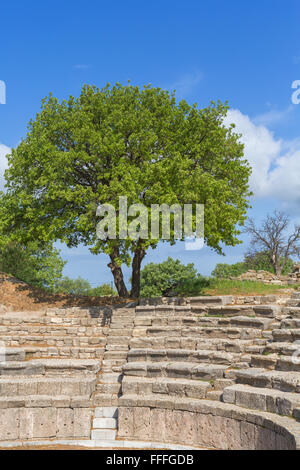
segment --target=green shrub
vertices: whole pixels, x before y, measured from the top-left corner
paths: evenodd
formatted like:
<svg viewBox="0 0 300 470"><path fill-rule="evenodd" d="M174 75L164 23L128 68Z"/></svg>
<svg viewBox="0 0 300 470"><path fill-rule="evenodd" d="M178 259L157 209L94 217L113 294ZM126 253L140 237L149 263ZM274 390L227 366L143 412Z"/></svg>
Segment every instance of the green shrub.
<svg viewBox="0 0 300 470"><path fill-rule="evenodd" d="M194 282L199 278L193 264L184 265L178 260L173 260L170 256L167 260L161 263L150 263L145 266L141 272L141 297L157 297L168 294L172 295L176 295L177 289L180 290L184 283Z"/></svg>

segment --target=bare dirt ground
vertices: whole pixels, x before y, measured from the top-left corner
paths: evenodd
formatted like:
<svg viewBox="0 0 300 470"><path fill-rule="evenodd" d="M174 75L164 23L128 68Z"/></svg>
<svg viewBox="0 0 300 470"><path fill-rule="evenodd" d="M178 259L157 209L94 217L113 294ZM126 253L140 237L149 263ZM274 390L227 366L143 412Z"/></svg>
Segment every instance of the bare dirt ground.
<svg viewBox="0 0 300 470"><path fill-rule="evenodd" d="M62 308L99 306L120 304L132 301L132 299L127 299L116 297L102 297L80 296L61 294L51 294L29 285L12 276L0 272L0 312L29 311L36 311L48 308Z"/></svg>

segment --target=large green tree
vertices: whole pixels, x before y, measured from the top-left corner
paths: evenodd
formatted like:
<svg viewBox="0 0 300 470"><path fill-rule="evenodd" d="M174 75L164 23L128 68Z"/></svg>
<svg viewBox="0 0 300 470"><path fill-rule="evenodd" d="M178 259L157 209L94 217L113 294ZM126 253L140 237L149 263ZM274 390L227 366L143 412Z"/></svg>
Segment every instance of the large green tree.
<svg viewBox="0 0 300 470"><path fill-rule="evenodd" d="M223 121L228 109L226 104L212 102L207 108L199 109L196 105L190 106L184 101L177 102L174 94L148 85L141 89L130 85L124 86L118 85L100 90L91 86L85 86L77 99L71 96L67 101L60 102L51 95L42 101L41 110L29 124L27 136L8 158L9 167L6 172L7 192L2 201L1 213L2 229L20 240L37 240L50 241L58 239L72 247L82 243L89 246L92 253L106 253L110 258L109 266L114 277L116 287L120 296L128 296L122 272L122 264L132 265L132 282L131 297L138 297L140 289L140 270L142 261L149 247L155 248L160 240L140 236L136 241L128 238L99 240L96 235L96 208L99 204L112 203L117 209L120 196L127 196L128 204L143 203L150 210L151 204L205 204L205 243L221 254L221 243L232 245L238 243L239 230L236 224L243 223L248 206L249 194L248 182L250 170L248 163L243 156L243 147L233 127L224 127ZM171 230L170 244L175 242L175 233Z"/></svg>

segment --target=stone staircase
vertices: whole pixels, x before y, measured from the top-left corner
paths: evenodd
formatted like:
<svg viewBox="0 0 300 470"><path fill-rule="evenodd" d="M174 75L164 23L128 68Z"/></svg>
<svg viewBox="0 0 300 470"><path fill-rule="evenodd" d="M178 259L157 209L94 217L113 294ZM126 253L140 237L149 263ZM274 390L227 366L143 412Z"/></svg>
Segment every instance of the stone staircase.
<svg viewBox="0 0 300 470"><path fill-rule="evenodd" d="M250 369L242 369L236 372L236 384L224 389L223 398L224 403L231 403L249 409L259 410L293 418L300 422L300 324L298 316L300 311L300 292L295 292L282 308L277 327L272 330L269 340L261 352L251 357Z"/></svg>
<svg viewBox="0 0 300 470"><path fill-rule="evenodd" d="M3 346L6 360L0 363L0 406L4 413L0 418L0 441L48 439L79 441L91 445L121 447L128 440L142 446L142 441L170 445L213 448L297 448L300 443L300 362L298 358L300 335L300 292L295 292L290 297L262 296L236 298L232 296L200 297L185 299L152 299L135 307L131 304L113 307L82 309L51 309L44 312L8 313L0 316L0 360Z"/></svg>
<svg viewBox="0 0 300 470"><path fill-rule="evenodd" d="M187 299L186 305L144 305L137 307L127 364L123 365L122 395L119 401L119 437L141 438L154 432L155 412L162 413L165 420L174 415L206 406L206 411L210 407L212 416L217 419L213 414L240 413L244 410L249 414L253 410L259 410L267 415L260 415L260 420L265 420L254 448L273 446L286 448L289 444L274 431L268 430L270 444L264 436L270 420L279 427L292 429L291 435L300 437L300 425L295 424L300 414L299 404L300 390L300 360L297 365L293 355L299 346L292 343L300 338L300 323L294 316L300 313L300 293L294 293L290 299L272 298L272 304L264 303L265 299L261 297L250 304L235 305L233 297L197 298ZM161 436L162 442L180 442L180 432L173 434L170 429L165 429ZM250 430L254 441L255 424L247 421L244 413L243 426ZM137 407L143 409L145 424L138 413ZM223 448L225 440L210 445ZM241 423L237 433L241 442ZM230 448L231 443L227 442L225 448ZM206 443L204 434L201 443ZM214 411L212 403L216 403ZM278 415L279 423L274 415ZM186 426L182 420L181 426Z"/></svg>
<svg viewBox="0 0 300 470"><path fill-rule="evenodd" d="M37 359L29 361L25 361L25 350L11 349L5 357L5 362L0 362L0 441L44 438L61 439L65 438L74 439L89 439L91 416L90 400L96 386L96 375L100 367L99 360L73 359Z"/></svg>

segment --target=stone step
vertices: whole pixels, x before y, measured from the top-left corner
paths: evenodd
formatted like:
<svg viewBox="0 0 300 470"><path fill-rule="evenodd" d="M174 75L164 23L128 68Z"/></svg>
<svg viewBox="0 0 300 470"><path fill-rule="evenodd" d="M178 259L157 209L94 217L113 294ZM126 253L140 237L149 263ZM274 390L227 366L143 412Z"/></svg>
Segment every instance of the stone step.
<svg viewBox="0 0 300 470"><path fill-rule="evenodd" d="M246 352L252 352L248 348L252 346L264 347L266 345L267 341L263 339L248 339L244 340L236 339L214 338L198 338L195 336L190 337L170 336L154 336L152 337L148 336L146 337L135 337L130 340L130 345L131 349L149 348L154 349L181 349L200 350L202 349L237 353Z"/></svg>
<svg viewBox="0 0 300 470"><path fill-rule="evenodd" d="M124 363L123 364L115 365L111 364L111 365L102 366L102 371L106 373L114 372L115 373L120 373L122 372L122 368Z"/></svg>
<svg viewBox="0 0 300 470"><path fill-rule="evenodd" d="M0 408L2 411L11 408L23 408L21 407L30 408L89 408L92 403L90 397L87 395L82 395L78 396L74 395L51 395L48 394L44 395L6 396L4 397L0 396Z"/></svg>
<svg viewBox="0 0 300 470"><path fill-rule="evenodd" d="M115 383L107 383L97 384L97 392L105 394L113 394L118 395L120 391L121 387L121 384L117 382Z"/></svg>
<svg viewBox="0 0 300 470"><path fill-rule="evenodd" d="M16 348L11 348L3 347L4 346L0 347L0 362L23 361L25 360L26 354L24 349Z"/></svg>
<svg viewBox="0 0 300 470"><path fill-rule="evenodd" d="M31 364L28 362L11 361L6 363L2 362L0 364L0 376L11 376L20 375L24 376L35 375L44 375L45 371L43 364Z"/></svg>
<svg viewBox="0 0 300 470"><path fill-rule="evenodd" d="M233 302L233 296L227 295L229 296L212 296L190 297L186 300L190 303L191 307L193 305L223 305L232 304Z"/></svg>
<svg viewBox="0 0 300 470"><path fill-rule="evenodd" d="M269 329L274 323L274 322L273 318L267 318L261 317L257 318L253 318L245 316L238 316L231 318L221 319L218 321L218 325L223 326L236 326L242 328L242 327L251 328L255 328L264 330L265 329Z"/></svg>
<svg viewBox="0 0 300 470"><path fill-rule="evenodd" d="M288 307L299 307L300 305L300 300L298 299L287 299L285 305Z"/></svg>
<svg viewBox="0 0 300 470"><path fill-rule="evenodd" d="M207 400L221 401L222 396L223 392L221 391L216 390L212 390L207 392Z"/></svg>
<svg viewBox="0 0 300 470"><path fill-rule="evenodd" d="M135 323L135 327L147 326L179 326L181 325L186 327L188 326L211 327L226 326L250 327L264 329L270 328L270 326L274 324L274 319L260 317L254 318L246 316L240 316L224 318L215 317L195 316L185 317L187 316L179 317L154 317L147 316L140 318L136 318Z"/></svg>
<svg viewBox="0 0 300 470"><path fill-rule="evenodd" d="M103 319L99 318L90 318L76 317L70 318L54 316L55 317L49 317L31 318L23 314L18 317L12 317L10 316L0 317L0 328L5 327L9 328L13 327L17 327L21 330L25 330L30 327L37 329L41 329L45 330L46 326L48 330L50 327L59 328L63 328L67 329L71 327L76 327L97 328L101 330L106 331L109 325L103 325Z"/></svg>
<svg viewBox="0 0 300 470"><path fill-rule="evenodd" d="M254 387L265 388L271 388L285 392L300 393L300 372L288 372L273 370L269 371L261 368L249 368L251 369L237 370L235 372L237 382L246 385L250 385Z"/></svg>
<svg viewBox="0 0 300 470"><path fill-rule="evenodd" d="M50 376L51 374L58 375L77 374L92 373L96 373L100 370L101 364L100 360L88 359L43 359L35 360L28 361L27 363L34 367L36 366L40 367L41 365L44 369L44 374Z"/></svg>
<svg viewBox="0 0 300 470"><path fill-rule="evenodd" d="M158 317L169 318L185 315L186 316L192 316L197 313L200 315L206 315L220 317L248 316L275 317L281 313L281 305L252 305L248 304L236 305L224 305L213 302L211 303L192 303L188 306L173 306L169 305L153 306L142 306L137 308L136 313L136 318L135 320L150 316L154 318Z"/></svg>
<svg viewBox="0 0 300 470"><path fill-rule="evenodd" d="M287 356L291 356L299 351L300 353L300 344L295 343L283 342L275 342L273 343L267 343L264 348L263 351L264 354L275 354Z"/></svg>
<svg viewBox="0 0 300 470"><path fill-rule="evenodd" d="M296 318L300 318L300 306L287 306L282 308L282 312L284 315L288 315Z"/></svg>
<svg viewBox="0 0 300 470"><path fill-rule="evenodd" d="M300 395L296 393L284 392L277 390L266 388L257 388L246 385L237 384L224 388L222 398L225 403L229 403L249 409L254 409L286 416L293 416L293 409L300 407Z"/></svg>
<svg viewBox="0 0 300 470"><path fill-rule="evenodd" d="M276 367L278 357L277 354L271 354L267 355L253 355L251 358L251 367L258 368L271 369L275 369Z"/></svg>
<svg viewBox="0 0 300 470"><path fill-rule="evenodd" d="M144 377L162 377L181 378L199 380L205 380L207 381L225 377L225 373L229 368L223 365L209 364L202 363L198 364L185 362L186 363L174 362L173 363L167 362L158 362L154 363L148 362L131 362L123 365L123 371L124 375Z"/></svg>
<svg viewBox="0 0 300 470"><path fill-rule="evenodd" d="M216 318L211 318L203 316L178 316L180 315L168 316L164 315L158 316L154 316L147 315L135 318L134 325L135 327L146 326L174 326L172 325L178 326L182 325L187 326L196 326L209 325L213 326L217 325L218 319Z"/></svg>
<svg viewBox="0 0 300 470"><path fill-rule="evenodd" d="M167 361L180 362L205 362L229 365L243 360L241 354L221 352L208 350L207 351L203 350L196 351L184 349L131 349L128 353L128 363L140 361L145 362L163 362ZM251 361L251 357L247 355L246 361Z"/></svg>
<svg viewBox="0 0 300 470"><path fill-rule="evenodd" d="M119 383L122 381L123 375L118 373L111 373L102 372L102 374L98 376L98 383L104 383L102 384L111 383Z"/></svg>
<svg viewBox="0 0 300 470"><path fill-rule="evenodd" d="M199 380L193 380L173 378L159 377L152 378L150 377L145 377L141 378L139 377L125 376L122 382L122 394L135 394L140 395L163 394L174 397L178 396L182 397L199 398L205 398L209 390L212 390L212 386L210 382L206 382Z"/></svg>
<svg viewBox="0 0 300 470"><path fill-rule="evenodd" d="M103 370L109 367L117 365L121 365L125 363L126 361L126 356L125 358L121 358L119 359L115 358L109 359L104 358L102 362L102 368Z"/></svg>
<svg viewBox="0 0 300 470"><path fill-rule="evenodd" d="M299 341L300 339L300 329L294 328L290 329L274 329L272 332L272 337L275 342L277 341L282 342L290 342Z"/></svg>
<svg viewBox="0 0 300 470"><path fill-rule="evenodd" d="M106 351L128 351L129 347L127 343L121 344L111 344L107 343L106 346Z"/></svg>
<svg viewBox="0 0 300 470"><path fill-rule="evenodd" d="M167 318L176 318L179 316L189 316L193 314L192 311L194 311L194 314L197 313L205 314L207 311L207 307L203 306L199 307L168 305L160 305L156 306L141 306L137 307L136 312L135 321L149 315L155 318L162 318L160 317Z"/></svg>
<svg viewBox="0 0 300 470"><path fill-rule="evenodd" d="M61 347L54 347L40 346L36 347L24 345L20 350L23 350L25 354L25 360L35 359L58 358L64 359L68 358L81 359L101 359L105 351L103 347L96 346L92 347L67 347L69 346ZM4 350L8 352L16 348L7 347ZM13 360L13 354L4 360ZM23 360L23 354L21 354L17 360ZM1 357L1 348L0 350L0 359Z"/></svg>
<svg viewBox="0 0 300 470"><path fill-rule="evenodd" d="M110 351L105 351L104 356L104 360L113 359L121 359L126 360L127 356L127 351L112 351L108 350Z"/></svg>
<svg viewBox="0 0 300 470"><path fill-rule="evenodd" d="M291 329L296 328L300 329L300 318L284 318L280 323L280 328L283 329Z"/></svg>
<svg viewBox="0 0 300 470"><path fill-rule="evenodd" d="M236 339L247 339L258 338L262 336L262 330L255 328L221 327L192 327L163 326L159 327L137 328L133 329L133 337L148 336L169 336L167 337L175 336L188 337L195 336L199 338L213 338Z"/></svg>
<svg viewBox="0 0 300 470"><path fill-rule="evenodd" d="M115 418L109 418L101 417L99 418L94 418L93 421L92 425L93 429L117 429L117 419Z"/></svg>
<svg viewBox="0 0 300 470"><path fill-rule="evenodd" d="M275 354L263 355L255 355L251 357L251 366L258 368L275 369L279 371L296 371L300 372L300 349L298 349L295 355L295 351L292 355L287 355L287 356Z"/></svg>
<svg viewBox="0 0 300 470"><path fill-rule="evenodd" d="M264 345L250 345L245 348L245 352L249 354L262 354L264 351Z"/></svg>
<svg viewBox="0 0 300 470"><path fill-rule="evenodd" d="M116 407L96 407L94 413L94 417L97 418L117 418L118 416L118 408Z"/></svg>
<svg viewBox="0 0 300 470"><path fill-rule="evenodd" d="M97 346L91 347L67 347L69 346L63 347L46 347L41 346L39 347L35 347L24 345L24 349L26 354L26 360L30 359L57 358L74 358L81 359L102 359L106 348Z"/></svg>
<svg viewBox="0 0 300 470"><path fill-rule="evenodd" d="M226 306L210 307L206 310L208 315L217 316L233 317L238 316L248 316L246 317L256 316L270 318L274 318L281 313L281 307L278 305L229 305L231 306Z"/></svg>
<svg viewBox="0 0 300 470"><path fill-rule="evenodd" d="M116 436L116 430L106 429L96 429L91 431L91 440L105 440L110 441L115 440Z"/></svg>
<svg viewBox="0 0 300 470"><path fill-rule="evenodd" d="M119 329L115 328L111 328L109 331L109 337L116 336L121 337L125 335L126 336L131 336L132 332L132 327L131 329L125 328L121 328Z"/></svg>
<svg viewBox="0 0 300 470"><path fill-rule="evenodd" d="M79 336L61 335L57 336L51 335L27 335L18 334L14 333L5 335L0 333L0 341L4 343L6 347L15 346L23 346L21 347L30 346L54 346L59 347L68 346L81 347L96 346L101 346L105 347L106 343L106 336Z"/></svg>
<svg viewBox="0 0 300 470"><path fill-rule="evenodd" d="M3 335L7 334L34 335L40 335L38 334L46 335L75 336L77 335L82 336L87 335L94 336L105 335L108 331L108 327L102 327L98 325L91 326L75 325L70 325L53 323L45 325L27 324L22 323L17 325L0 325L0 334Z"/></svg>
<svg viewBox="0 0 300 470"><path fill-rule="evenodd" d="M118 395L114 394L111 393L107 394L96 392L95 393L93 397L93 405L96 407L111 407L118 406L119 400Z"/></svg>
<svg viewBox="0 0 300 470"><path fill-rule="evenodd" d="M296 291L292 293L291 296L292 299L299 299L299 303L300 301L300 291Z"/></svg>
<svg viewBox="0 0 300 470"><path fill-rule="evenodd" d="M129 320L131 321L112 321L110 324L110 330L111 332L113 328L114 329L120 330L124 328L129 330L133 328L134 324L134 320Z"/></svg>
<svg viewBox="0 0 300 470"><path fill-rule="evenodd" d="M108 336L107 338L106 345L107 348L107 345L128 345L128 344L130 340L131 336Z"/></svg>
<svg viewBox="0 0 300 470"><path fill-rule="evenodd" d="M286 356L282 356L278 357L276 365L276 370L281 371L296 371L300 372L300 350L299 348L298 355Z"/></svg>
<svg viewBox="0 0 300 470"><path fill-rule="evenodd" d="M28 376L4 376L0 375L0 396L28 396L32 395L67 396L80 396L82 395L90 397L96 388L96 377L66 377L49 377L33 375L28 378Z"/></svg>

